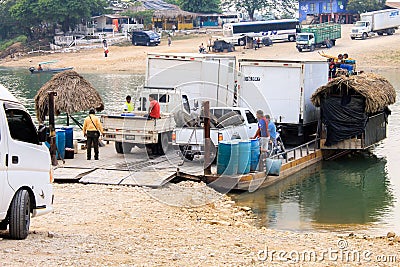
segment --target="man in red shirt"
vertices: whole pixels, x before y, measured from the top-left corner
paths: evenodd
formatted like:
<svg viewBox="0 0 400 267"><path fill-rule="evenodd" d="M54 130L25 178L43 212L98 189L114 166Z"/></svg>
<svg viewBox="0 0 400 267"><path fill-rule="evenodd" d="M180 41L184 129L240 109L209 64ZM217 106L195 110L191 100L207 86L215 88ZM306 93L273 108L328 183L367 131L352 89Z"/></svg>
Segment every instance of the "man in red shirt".
<svg viewBox="0 0 400 267"><path fill-rule="evenodd" d="M148 118L151 119L159 119L160 117L160 106L157 100L156 101L154 95L150 95L149 98L150 103L149 110Z"/></svg>

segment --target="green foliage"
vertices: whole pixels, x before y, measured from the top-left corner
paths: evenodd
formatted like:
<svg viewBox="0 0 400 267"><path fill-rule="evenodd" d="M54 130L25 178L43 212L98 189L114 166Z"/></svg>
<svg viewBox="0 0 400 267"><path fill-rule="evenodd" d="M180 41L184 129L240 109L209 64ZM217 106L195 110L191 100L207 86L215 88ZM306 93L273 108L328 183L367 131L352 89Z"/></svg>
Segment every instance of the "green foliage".
<svg viewBox="0 0 400 267"><path fill-rule="evenodd" d="M384 0L349 0L347 6L347 10L352 11L359 13L367 12L372 11L383 9L385 6L386 1Z"/></svg>
<svg viewBox="0 0 400 267"><path fill-rule="evenodd" d="M165 2L170 4L177 5L179 6L180 2L179 4L179 0L165 0Z"/></svg>
<svg viewBox="0 0 400 267"><path fill-rule="evenodd" d="M220 0L178 0L180 8L186 11L197 13L209 13L220 12L220 4L221 4Z"/></svg>
<svg viewBox="0 0 400 267"><path fill-rule="evenodd" d="M226 0L222 3L224 8L229 8L234 7L239 10L243 9L247 11L249 16L251 20L254 20L254 15L255 11L267 8L268 6L272 4L270 1L266 0Z"/></svg>
<svg viewBox="0 0 400 267"><path fill-rule="evenodd" d="M17 37L10 40L5 41L1 42L0 43L0 51L4 51L5 50L12 45L19 42L24 44L26 43L28 38L24 35L21 35Z"/></svg>

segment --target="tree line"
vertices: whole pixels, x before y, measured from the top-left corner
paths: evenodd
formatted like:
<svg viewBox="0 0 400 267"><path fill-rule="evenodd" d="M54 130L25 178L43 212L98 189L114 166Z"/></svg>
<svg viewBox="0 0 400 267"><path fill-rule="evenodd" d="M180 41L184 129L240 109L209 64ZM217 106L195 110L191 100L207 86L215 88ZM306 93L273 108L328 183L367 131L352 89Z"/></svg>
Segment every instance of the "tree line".
<svg viewBox="0 0 400 267"><path fill-rule="evenodd" d="M55 27L60 27L65 32L74 28L77 24L87 22L91 16L107 13L108 4L107 0L0 0L0 40L9 39L19 35L25 35L30 39L37 39L47 34L54 34ZM298 0L165 0L166 2L177 5L183 10L198 13L208 13L221 12L222 10L233 9L246 11L252 21L256 11L268 12L277 10L286 17L293 16L298 7ZM385 8L385 0L349 0L346 9L359 13ZM148 23L153 11L126 12L126 14ZM137 4L142 5L136 0L131 0L133 5Z"/></svg>
<svg viewBox="0 0 400 267"><path fill-rule="evenodd" d="M103 12L109 4L104 0L0 0L0 39L8 39L23 33L31 39L39 38L49 32L54 33L54 28L60 26L65 33L80 23L84 22L92 16Z"/></svg>

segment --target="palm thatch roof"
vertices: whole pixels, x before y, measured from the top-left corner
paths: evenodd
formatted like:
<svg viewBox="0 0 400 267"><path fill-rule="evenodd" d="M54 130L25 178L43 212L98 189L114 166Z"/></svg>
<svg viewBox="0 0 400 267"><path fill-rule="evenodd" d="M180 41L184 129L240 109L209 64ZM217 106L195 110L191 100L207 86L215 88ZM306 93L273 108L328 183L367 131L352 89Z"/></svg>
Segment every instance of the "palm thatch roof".
<svg viewBox="0 0 400 267"><path fill-rule="evenodd" d="M395 103L396 99L396 92L394 88L388 80L380 75L372 73L364 73L359 75L355 75L348 77L344 76L338 77L332 80L327 84L317 89L317 91L312 95L311 100L314 105L318 107L321 105L321 99L333 94L337 95L350 94L359 94L365 98L365 112L369 114L375 113L382 110L388 106Z"/></svg>
<svg viewBox="0 0 400 267"><path fill-rule="evenodd" d="M93 108L101 112L104 108L104 104L99 94L93 86L79 74L71 69L57 74L39 90L35 97L35 104L36 114L39 121L43 122L46 115L48 115L48 93L53 91L57 93L55 97L55 115L58 115L64 112L70 114L81 111L84 111Z"/></svg>

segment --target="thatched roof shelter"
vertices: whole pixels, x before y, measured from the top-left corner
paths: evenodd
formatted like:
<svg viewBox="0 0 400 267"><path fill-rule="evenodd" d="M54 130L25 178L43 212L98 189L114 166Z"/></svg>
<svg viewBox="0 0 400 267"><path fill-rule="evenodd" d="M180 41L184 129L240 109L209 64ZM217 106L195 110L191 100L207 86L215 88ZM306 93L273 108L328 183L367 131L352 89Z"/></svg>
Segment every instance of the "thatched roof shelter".
<svg viewBox="0 0 400 267"><path fill-rule="evenodd" d="M365 112L369 114L375 113L382 110L388 106L395 103L396 99L396 91L389 81L385 78L377 74L371 73L364 73L359 75L355 75L348 77L344 76L338 77L332 80L327 84L317 89L317 91L312 95L311 100L314 105L318 107L321 105L321 98L324 98L329 95L358 94L365 98Z"/></svg>
<svg viewBox="0 0 400 267"><path fill-rule="evenodd" d="M48 115L48 93L53 91L57 93L55 97L55 115L58 115L64 112L68 114L71 114L76 112L88 110L92 108L96 109L98 111L102 111L104 108L104 104L99 94L91 84L75 71L69 70L57 74L40 89L35 97L35 106L37 117L40 122L43 122L46 115Z"/></svg>

